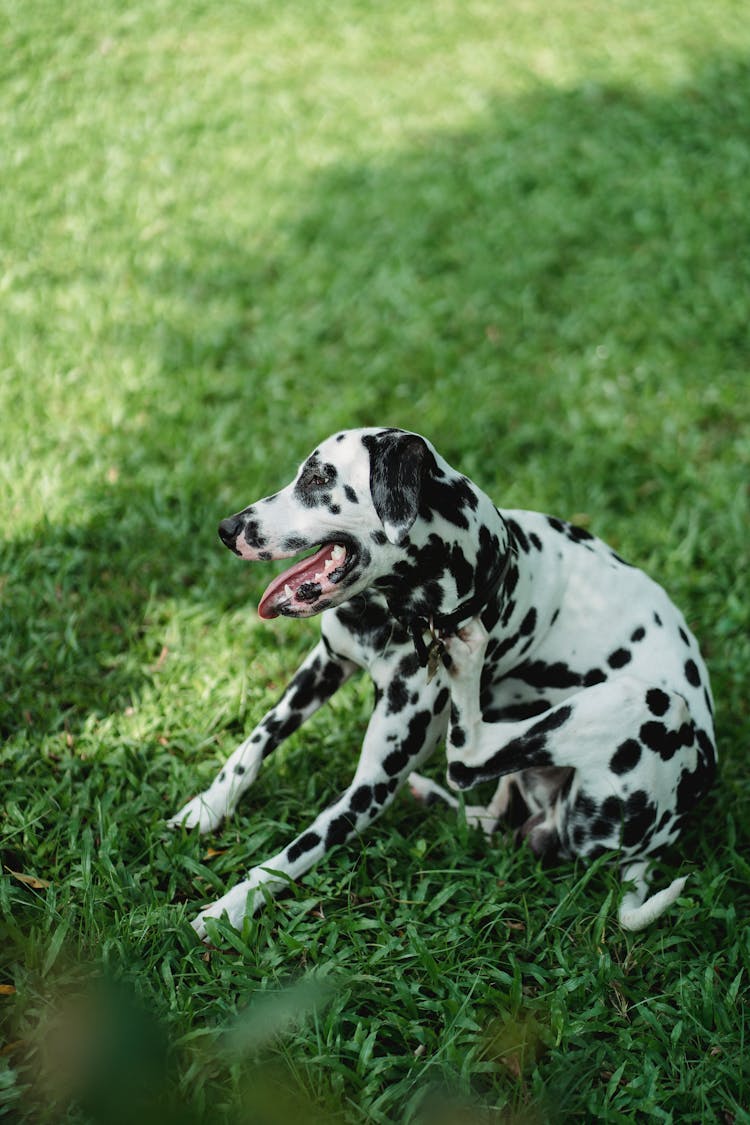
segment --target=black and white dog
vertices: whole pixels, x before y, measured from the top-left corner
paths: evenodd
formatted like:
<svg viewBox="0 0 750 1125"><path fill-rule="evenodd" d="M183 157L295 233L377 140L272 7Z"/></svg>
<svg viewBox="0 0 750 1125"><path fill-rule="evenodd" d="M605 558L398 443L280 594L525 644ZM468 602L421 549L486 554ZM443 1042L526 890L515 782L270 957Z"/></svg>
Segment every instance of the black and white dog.
<svg viewBox="0 0 750 1125"><path fill-rule="evenodd" d="M423 437L399 430L374 428L342 432L327 439L304 461L291 485L221 522L220 537L241 559L277 560L315 549L270 584L258 605L261 618L322 616L322 636L279 700L229 759L212 784L169 821L208 832L232 812L267 756L326 700L358 668L366 668L375 684L375 704L352 782L299 836L200 914L192 925L205 938L205 918L226 915L234 927L265 901L261 887L276 891L311 868L327 850L366 828L387 806L407 779L416 796L457 802L447 791L413 773L445 738L450 788L463 790L488 779L501 778L491 805L466 809L469 819L491 831L512 805L522 811L521 832L535 852L588 857L619 849L624 879L636 885L623 896L618 919L626 929L639 929L658 916L682 891L682 877L647 899L649 858L676 839L686 814L711 786L716 765L709 680L697 643L663 589L582 528L532 511L499 510L475 484L452 468Z"/></svg>

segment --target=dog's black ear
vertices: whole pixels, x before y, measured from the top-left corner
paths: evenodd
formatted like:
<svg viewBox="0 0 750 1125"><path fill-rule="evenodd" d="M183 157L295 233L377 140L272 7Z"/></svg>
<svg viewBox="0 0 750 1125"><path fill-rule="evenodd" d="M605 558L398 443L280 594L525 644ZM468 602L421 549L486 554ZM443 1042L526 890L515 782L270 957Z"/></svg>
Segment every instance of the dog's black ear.
<svg viewBox="0 0 750 1125"><path fill-rule="evenodd" d="M423 481L434 459L426 442L419 435L397 431L390 431L364 439L370 453L370 490L376 513L382 522L386 536L391 543L401 545L415 521L419 510Z"/></svg>

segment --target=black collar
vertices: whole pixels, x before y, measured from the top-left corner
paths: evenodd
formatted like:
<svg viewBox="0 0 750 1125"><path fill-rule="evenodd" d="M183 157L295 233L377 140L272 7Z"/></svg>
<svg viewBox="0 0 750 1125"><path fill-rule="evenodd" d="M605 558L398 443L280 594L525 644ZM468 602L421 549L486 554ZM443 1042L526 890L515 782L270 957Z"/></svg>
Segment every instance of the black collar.
<svg viewBox="0 0 750 1125"><path fill-rule="evenodd" d="M510 542L506 556L502 563L491 575L488 584L474 594L450 613L433 615L430 619L415 614L404 622L411 636L419 662L422 667L442 659L444 647L441 638L454 634L463 622L478 615L501 589L506 581L514 551L512 542ZM428 644L424 641L424 636L429 631L433 640ZM403 615L395 614L403 621Z"/></svg>

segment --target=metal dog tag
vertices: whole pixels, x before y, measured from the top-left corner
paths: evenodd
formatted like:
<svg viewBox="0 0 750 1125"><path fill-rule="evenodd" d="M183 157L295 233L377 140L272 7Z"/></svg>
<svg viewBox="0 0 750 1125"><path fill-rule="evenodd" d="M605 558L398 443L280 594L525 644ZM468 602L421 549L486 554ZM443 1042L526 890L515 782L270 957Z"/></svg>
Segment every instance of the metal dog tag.
<svg viewBox="0 0 750 1125"><path fill-rule="evenodd" d="M429 684L436 674L440 666L445 650L445 646L442 640L438 636L433 633L433 637L428 649L427 670L427 683Z"/></svg>

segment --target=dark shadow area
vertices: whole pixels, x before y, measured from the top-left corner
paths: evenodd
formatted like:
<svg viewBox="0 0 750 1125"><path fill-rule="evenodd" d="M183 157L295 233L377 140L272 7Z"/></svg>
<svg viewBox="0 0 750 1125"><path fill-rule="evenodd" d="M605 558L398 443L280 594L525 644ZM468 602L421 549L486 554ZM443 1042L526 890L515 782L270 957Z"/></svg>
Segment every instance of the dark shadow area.
<svg viewBox="0 0 750 1125"><path fill-rule="evenodd" d="M654 471L648 460L656 431L644 420L642 457L606 418L570 413L548 371L562 357L577 358L616 339L636 373L642 352L656 344L687 395L698 395L725 371L746 370L750 155L750 68L744 60L718 59L684 86L662 97L602 86L546 91L495 106L472 132L427 137L395 159L327 171L305 186L298 212L274 238L268 256L254 258L224 235L202 229L189 258L137 283L178 294L183 313L178 323L130 325L122 333L123 351L135 332L149 339L162 357L147 416L136 403L131 424L108 441L118 473L80 497L81 519L67 526L48 525L2 547L4 666L0 732L46 734L127 705L145 673L124 657L142 636L145 606L160 599L189 597L220 610L255 598L269 575L241 569L215 538L218 519L281 484L307 449L334 428L382 422L428 431L445 455L487 486L517 463L551 453L557 466L576 448L614 510L629 511L633 496ZM701 424L717 444L733 421L721 405L705 407ZM653 456L671 464L664 436ZM593 368L580 384L583 390L598 377ZM637 379L625 399L638 402Z"/></svg>

